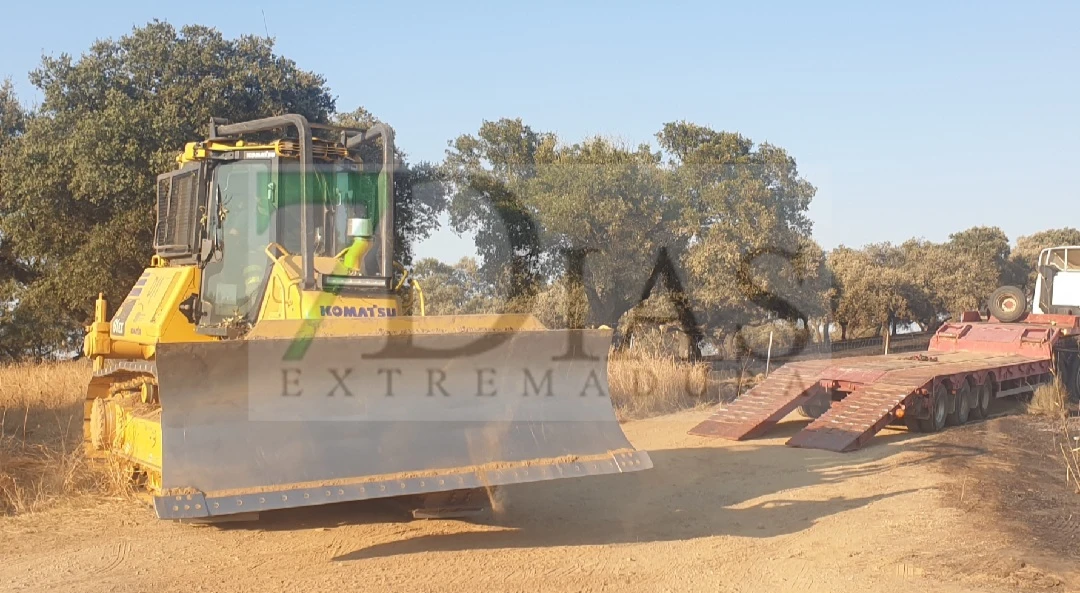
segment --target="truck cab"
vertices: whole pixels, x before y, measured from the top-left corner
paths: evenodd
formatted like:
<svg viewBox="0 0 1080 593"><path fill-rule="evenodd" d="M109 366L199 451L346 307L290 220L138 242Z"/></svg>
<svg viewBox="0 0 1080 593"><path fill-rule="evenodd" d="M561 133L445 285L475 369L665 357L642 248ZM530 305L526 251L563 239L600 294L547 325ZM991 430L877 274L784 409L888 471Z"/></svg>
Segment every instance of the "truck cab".
<svg viewBox="0 0 1080 593"><path fill-rule="evenodd" d="M1032 303L1032 313L1041 314L1080 315L1080 246L1059 246L1041 250L1036 267L1037 275Z"/></svg>

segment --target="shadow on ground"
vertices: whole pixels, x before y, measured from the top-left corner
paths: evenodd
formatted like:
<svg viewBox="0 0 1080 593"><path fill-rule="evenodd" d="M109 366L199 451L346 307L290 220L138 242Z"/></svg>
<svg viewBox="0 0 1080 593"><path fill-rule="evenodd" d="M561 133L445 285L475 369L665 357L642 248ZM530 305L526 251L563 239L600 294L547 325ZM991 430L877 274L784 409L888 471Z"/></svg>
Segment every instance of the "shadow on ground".
<svg viewBox="0 0 1080 593"><path fill-rule="evenodd" d="M592 545L679 540L718 535L767 537L803 531L822 518L913 491L907 488L865 497L833 496L818 500L772 495L790 490L871 476L899 466L981 454L981 449L926 440L905 444L904 450L919 453L902 461L890 458L896 450L885 442L908 437L899 431L869 449L850 455L769 445L747 445L659 450L650 452L655 468L643 472L544 482L506 487L509 507L491 518L490 525L459 529L431 529L401 540L364 546L335 557L336 562L435 551ZM370 501L264 514L263 520L243 527L264 530L282 530L329 527L346 524L406 521L406 515L396 511L394 501ZM754 502L768 495L768 501Z"/></svg>

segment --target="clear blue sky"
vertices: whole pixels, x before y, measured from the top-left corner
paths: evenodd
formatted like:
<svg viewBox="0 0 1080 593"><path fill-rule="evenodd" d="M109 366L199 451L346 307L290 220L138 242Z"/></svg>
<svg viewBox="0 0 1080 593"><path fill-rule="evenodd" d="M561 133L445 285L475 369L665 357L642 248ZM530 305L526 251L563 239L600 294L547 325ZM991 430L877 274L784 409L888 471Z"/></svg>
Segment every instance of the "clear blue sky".
<svg viewBox="0 0 1080 593"><path fill-rule="evenodd" d="M152 8L141 2L58 2L11 4L2 9L9 27L0 38L0 76L12 76L25 102L38 98L25 77L44 54L80 53L96 38L119 36L152 19L211 25L230 36L265 33L262 13L279 52L326 76L342 111L361 105L397 128L399 144L415 160L440 160L449 138L476 130L483 119L521 117L534 128L555 131L568 142L597 133L633 142L649 141L664 122L683 118L783 146L795 156L804 175L819 188L812 210L816 236L825 248L920 236L934 241L972 225L1000 225L1011 238L1049 227L1080 226L1080 3L878 3L768 2L655 4L580 2L511 3L441 2L326 3L317 5L277 2L183 2ZM421 247L420 254L452 259L470 251L470 244L445 231ZM362 61L349 51L351 45L386 48L385 61Z"/></svg>

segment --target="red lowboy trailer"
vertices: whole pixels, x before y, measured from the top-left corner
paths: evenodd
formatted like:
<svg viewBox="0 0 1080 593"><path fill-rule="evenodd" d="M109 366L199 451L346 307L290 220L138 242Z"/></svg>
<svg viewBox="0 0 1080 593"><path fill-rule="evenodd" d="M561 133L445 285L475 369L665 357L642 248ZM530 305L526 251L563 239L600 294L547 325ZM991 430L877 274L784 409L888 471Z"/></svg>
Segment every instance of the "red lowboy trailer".
<svg viewBox="0 0 1080 593"><path fill-rule="evenodd" d="M964 313L958 321L943 324L935 333L926 353L870 356L798 362L784 365L761 383L690 430L691 434L740 440L760 436L795 409L814 420L786 443L792 446L841 451L854 451L889 423L903 423L911 430L930 432L986 416L992 399L1031 392L1058 373L1073 399L1080 397L1080 315L1080 246L1061 246L1042 250L1037 261L1034 293L1029 311L1024 290L1017 287L1003 286L990 295L986 320L977 312Z"/></svg>
<svg viewBox="0 0 1080 593"><path fill-rule="evenodd" d="M992 399L1033 391L1038 385L1052 380L1055 367L1077 374L1076 336L1080 331L1080 317L1069 315L1031 314L1018 323L1002 323L993 318L984 322L978 313L967 313L959 321L943 324L932 338L927 352L806 361L787 364L773 372L766 380L716 412L689 432L696 435L742 440L760 436L795 409L815 419L786 443L791 446L847 452L858 448L889 423L902 423L912 430L935 432L947 426L985 417Z"/></svg>

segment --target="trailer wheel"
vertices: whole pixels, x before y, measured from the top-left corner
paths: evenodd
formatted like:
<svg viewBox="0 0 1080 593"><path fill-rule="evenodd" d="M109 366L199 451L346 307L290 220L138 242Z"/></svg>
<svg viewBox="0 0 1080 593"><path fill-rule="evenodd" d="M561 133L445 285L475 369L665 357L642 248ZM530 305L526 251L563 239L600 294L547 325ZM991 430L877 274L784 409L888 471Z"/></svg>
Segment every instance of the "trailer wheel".
<svg viewBox="0 0 1080 593"><path fill-rule="evenodd" d="M1027 306L1025 293L1020 288L1013 286L1003 286L994 291L989 298L989 308L991 315L1002 322L1009 323L1020 320L1025 314Z"/></svg>
<svg viewBox="0 0 1080 593"><path fill-rule="evenodd" d="M812 398L805 404L798 407L797 411L800 416L810 419L816 419L822 416L831 406L831 398L824 394L820 394Z"/></svg>
<svg viewBox="0 0 1080 593"><path fill-rule="evenodd" d="M967 423L970 415L972 399L972 390L969 382L965 380L960 388L953 397L954 401L953 411L948 414L946 422L950 425L959 426Z"/></svg>
<svg viewBox="0 0 1080 593"><path fill-rule="evenodd" d="M933 392L930 403L930 409L931 413L929 418L919 420L919 425L921 432L931 433L940 431L945 427L948 414L948 391L944 384L938 383Z"/></svg>
<svg viewBox="0 0 1080 593"><path fill-rule="evenodd" d="M990 405L994 397L994 390L992 381L988 378L980 385L975 388L976 405L971 410L972 417L976 419L984 419L988 417Z"/></svg>

